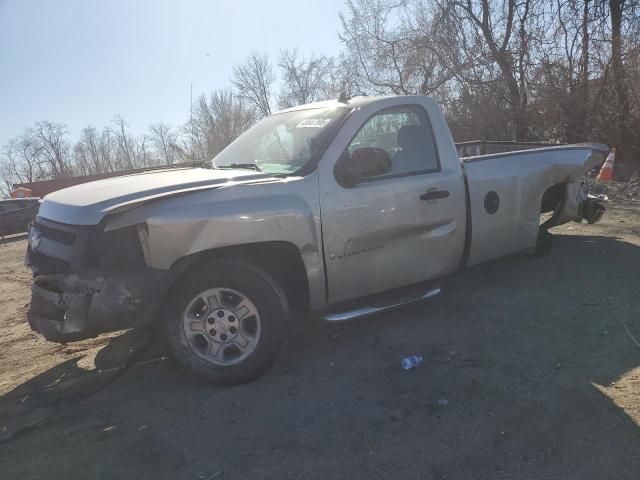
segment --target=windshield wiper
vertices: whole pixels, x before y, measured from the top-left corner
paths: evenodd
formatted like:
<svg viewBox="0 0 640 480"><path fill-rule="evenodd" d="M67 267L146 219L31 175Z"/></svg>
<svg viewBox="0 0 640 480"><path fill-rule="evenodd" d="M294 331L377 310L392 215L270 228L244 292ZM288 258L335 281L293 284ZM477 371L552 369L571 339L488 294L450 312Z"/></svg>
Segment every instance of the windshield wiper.
<svg viewBox="0 0 640 480"><path fill-rule="evenodd" d="M262 171L257 164L253 163L233 163L231 164L222 166L218 166L215 168L224 169L247 169L254 170L259 172L263 172Z"/></svg>

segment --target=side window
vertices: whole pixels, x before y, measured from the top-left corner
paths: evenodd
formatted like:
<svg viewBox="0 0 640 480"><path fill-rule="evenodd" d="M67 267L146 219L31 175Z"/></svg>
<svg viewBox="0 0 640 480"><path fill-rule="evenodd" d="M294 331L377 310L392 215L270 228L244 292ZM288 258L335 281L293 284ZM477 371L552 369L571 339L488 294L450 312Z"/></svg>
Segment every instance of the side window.
<svg viewBox="0 0 640 480"><path fill-rule="evenodd" d="M360 148L380 148L385 150L391 159L391 171L382 176L387 176L438 171L440 167L434 138L430 123L425 111L420 106L402 106L385 110L377 114L367 121L357 134L349 145L348 150L350 155Z"/></svg>

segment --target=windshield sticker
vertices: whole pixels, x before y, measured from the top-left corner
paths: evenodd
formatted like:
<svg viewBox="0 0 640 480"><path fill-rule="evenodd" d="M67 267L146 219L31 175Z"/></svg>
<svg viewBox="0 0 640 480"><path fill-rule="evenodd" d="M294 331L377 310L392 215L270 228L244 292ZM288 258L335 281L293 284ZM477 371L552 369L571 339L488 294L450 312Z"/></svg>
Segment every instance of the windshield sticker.
<svg viewBox="0 0 640 480"><path fill-rule="evenodd" d="M330 119L314 118L309 118L301 121L295 128L320 128L325 126L332 121Z"/></svg>

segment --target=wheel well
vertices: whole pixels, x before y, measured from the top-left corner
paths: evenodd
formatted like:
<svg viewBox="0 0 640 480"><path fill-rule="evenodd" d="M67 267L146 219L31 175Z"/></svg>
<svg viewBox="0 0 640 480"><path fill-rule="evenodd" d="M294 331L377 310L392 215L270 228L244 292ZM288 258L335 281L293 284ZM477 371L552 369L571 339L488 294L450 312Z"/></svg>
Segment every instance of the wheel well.
<svg viewBox="0 0 640 480"><path fill-rule="evenodd" d="M553 185L546 190L542 196L541 203L541 213L545 213L554 211L558 204L566 199L567 183L559 183L554 185Z"/></svg>
<svg viewBox="0 0 640 480"><path fill-rule="evenodd" d="M190 255L179 260L172 267L179 277L192 266L199 263L207 258L234 258L244 260L270 273L283 289L286 295L292 310L299 310L306 311L309 307L309 288L306 270L298 248L293 244L286 242L262 242L257 243L218 248Z"/></svg>

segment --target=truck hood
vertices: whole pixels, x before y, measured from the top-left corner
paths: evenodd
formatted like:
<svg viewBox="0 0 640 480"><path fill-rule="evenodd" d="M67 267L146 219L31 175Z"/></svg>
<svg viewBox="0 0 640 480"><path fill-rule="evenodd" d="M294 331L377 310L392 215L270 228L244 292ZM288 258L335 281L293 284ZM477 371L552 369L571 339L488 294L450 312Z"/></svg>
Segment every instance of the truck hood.
<svg viewBox="0 0 640 480"><path fill-rule="evenodd" d="M151 200L173 195L218 187L222 185L250 183L259 180L272 178L268 174L247 170L217 170L198 168L170 169L146 172L130 175L115 177L77 185L51 193L44 198L38 215L51 220L72 225L96 225L109 213L126 209Z"/></svg>

